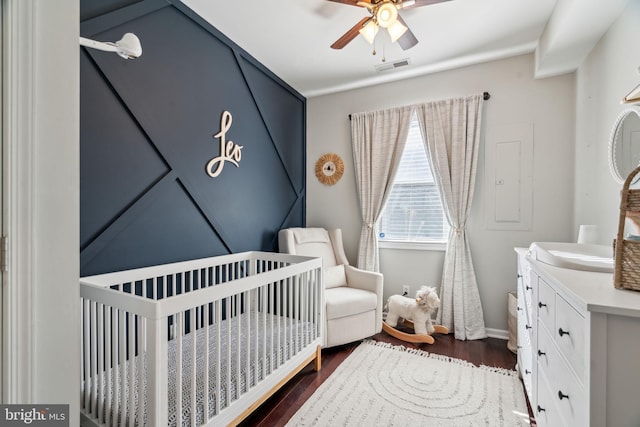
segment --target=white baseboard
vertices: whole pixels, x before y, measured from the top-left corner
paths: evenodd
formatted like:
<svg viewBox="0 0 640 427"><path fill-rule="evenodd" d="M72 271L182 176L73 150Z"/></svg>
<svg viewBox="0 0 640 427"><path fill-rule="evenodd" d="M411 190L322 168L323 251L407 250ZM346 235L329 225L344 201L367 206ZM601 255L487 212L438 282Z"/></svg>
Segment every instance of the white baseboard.
<svg viewBox="0 0 640 427"><path fill-rule="evenodd" d="M506 340L508 340L508 331L506 330L496 329L490 328L486 328L486 330L488 337L501 339Z"/></svg>

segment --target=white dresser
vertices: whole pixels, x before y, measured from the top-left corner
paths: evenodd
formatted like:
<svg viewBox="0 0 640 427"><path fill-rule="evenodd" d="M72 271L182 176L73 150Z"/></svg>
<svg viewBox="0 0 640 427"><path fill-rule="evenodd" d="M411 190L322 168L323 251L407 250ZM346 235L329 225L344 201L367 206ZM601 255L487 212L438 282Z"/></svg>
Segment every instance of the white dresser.
<svg viewBox="0 0 640 427"><path fill-rule="evenodd" d="M640 427L640 292L614 289L612 274L580 271L554 267L529 258L527 249L516 248L518 279L518 366L538 426L583 426Z"/></svg>

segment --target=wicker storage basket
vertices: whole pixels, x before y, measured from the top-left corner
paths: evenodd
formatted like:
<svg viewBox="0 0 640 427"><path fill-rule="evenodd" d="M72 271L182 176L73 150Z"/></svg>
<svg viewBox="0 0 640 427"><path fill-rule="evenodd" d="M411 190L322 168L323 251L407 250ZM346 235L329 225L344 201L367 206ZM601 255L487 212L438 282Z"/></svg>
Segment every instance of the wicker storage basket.
<svg viewBox="0 0 640 427"><path fill-rule="evenodd" d="M617 237L614 243L614 284L615 288L620 288L640 291L640 241L636 240L625 239L624 233L625 225L625 221L628 217L640 225L640 189L630 189L631 184L638 173L640 173L640 166L632 171L626 179L621 193L620 210Z"/></svg>

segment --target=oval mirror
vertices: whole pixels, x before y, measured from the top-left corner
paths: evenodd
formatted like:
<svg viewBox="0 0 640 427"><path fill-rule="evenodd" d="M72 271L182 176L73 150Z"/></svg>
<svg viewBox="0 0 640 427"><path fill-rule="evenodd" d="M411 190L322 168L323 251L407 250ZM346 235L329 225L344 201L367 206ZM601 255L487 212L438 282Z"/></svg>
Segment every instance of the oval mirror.
<svg viewBox="0 0 640 427"><path fill-rule="evenodd" d="M640 111L637 109L627 109L620 114L615 123L612 130L609 145L609 166L614 177L619 183L623 183L626 178L636 167L640 165ZM640 179L640 175L632 182L635 183Z"/></svg>

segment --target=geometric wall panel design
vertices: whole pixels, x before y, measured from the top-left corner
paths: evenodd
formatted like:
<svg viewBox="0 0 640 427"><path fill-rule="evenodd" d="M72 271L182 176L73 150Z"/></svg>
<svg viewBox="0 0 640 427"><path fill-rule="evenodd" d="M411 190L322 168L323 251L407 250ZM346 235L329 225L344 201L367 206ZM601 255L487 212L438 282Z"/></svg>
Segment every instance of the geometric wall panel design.
<svg viewBox="0 0 640 427"><path fill-rule="evenodd" d="M81 15L95 17L81 23L81 35L100 40L117 40L126 32L134 32L143 44L143 55L135 60L124 60L113 54L84 48L81 57L81 276L149 265L250 250L276 251L278 229L291 226L305 226L305 141L306 101L303 97L232 42L181 4L157 0L142 1L114 10L101 2L81 0ZM228 160L216 178L207 175L206 164L217 156L229 157L220 144L224 133L224 140L240 153L238 167ZM96 10L108 9L109 13L96 16ZM230 113L231 121L223 122L225 111Z"/></svg>
<svg viewBox="0 0 640 427"><path fill-rule="evenodd" d="M177 180L168 180L163 191L157 191L157 196L150 200L144 202L144 208L132 208L132 214L121 224L114 225L108 244L102 246L91 258L86 260L84 275L95 274L112 269L111 264L117 260L119 269L124 269L204 257L216 253L229 253L215 232Z"/></svg>

